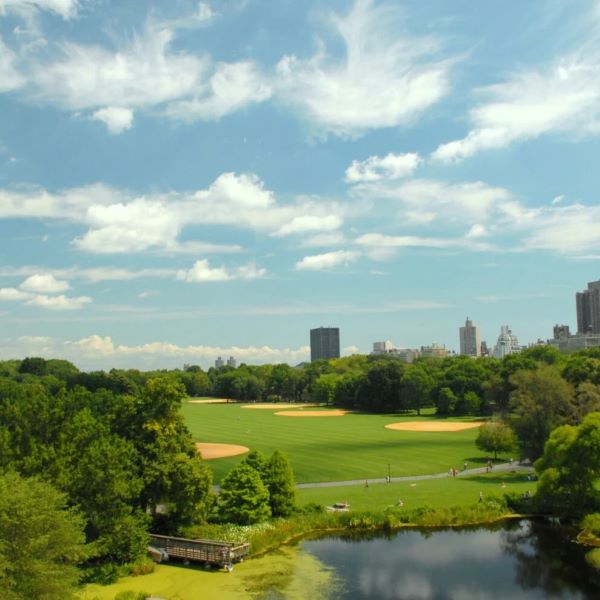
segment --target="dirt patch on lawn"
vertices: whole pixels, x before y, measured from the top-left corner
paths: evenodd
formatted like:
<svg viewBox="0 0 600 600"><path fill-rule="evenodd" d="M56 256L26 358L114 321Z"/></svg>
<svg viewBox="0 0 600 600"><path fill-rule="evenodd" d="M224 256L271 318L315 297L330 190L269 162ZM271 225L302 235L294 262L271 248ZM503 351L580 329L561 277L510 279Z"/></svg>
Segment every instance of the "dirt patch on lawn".
<svg viewBox="0 0 600 600"><path fill-rule="evenodd" d="M385 425L385 428L396 430L408 431L427 432L453 432L477 428L484 424L481 422L465 422L435 421L418 421L416 422L402 422Z"/></svg>
<svg viewBox="0 0 600 600"><path fill-rule="evenodd" d="M307 407L315 407L319 404L303 404L273 403L255 403L251 404L242 405L241 408L248 409L274 409L279 410L285 408L289 410L296 409L301 409Z"/></svg>
<svg viewBox="0 0 600 600"><path fill-rule="evenodd" d="M191 404L217 404L230 403L231 401L227 399L219 398L211 398L207 399L203 399L189 400L188 403Z"/></svg>
<svg viewBox="0 0 600 600"><path fill-rule="evenodd" d="M298 410L296 411L279 411L274 414L280 416L299 417L329 417L342 416L346 415L349 411L341 410Z"/></svg>
<svg viewBox="0 0 600 600"><path fill-rule="evenodd" d="M243 454L249 451L249 448L244 446L239 445L216 443L196 443L196 448L201 453L203 460L211 460L225 457L229 457Z"/></svg>

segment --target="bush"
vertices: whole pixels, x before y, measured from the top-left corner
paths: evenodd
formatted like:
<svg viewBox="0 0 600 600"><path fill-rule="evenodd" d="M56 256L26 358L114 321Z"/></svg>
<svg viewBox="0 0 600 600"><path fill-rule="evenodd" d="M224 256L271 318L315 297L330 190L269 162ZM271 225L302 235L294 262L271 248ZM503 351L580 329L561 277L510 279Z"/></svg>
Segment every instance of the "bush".
<svg viewBox="0 0 600 600"><path fill-rule="evenodd" d="M129 590L125 590L120 592L115 596L114 600L146 600L150 595L145 592L138 592Z"/></svg>
<svg viewBox="0 0 600 600"><path fill-rule="evenodd" d="M582 528L587 531L600 538L600 513L593 513L587 515L582 522Z"/></svg>
<svg viewBox="0 0 600 600"><path fill-rule="evenodd" d="M134 576L146 575L154 572L156 566L154 562L149 558L145 558L138 561L129 565L129 570L131 575Z"/></svg>
<svg viewBox="0 0 600 600"><path fill-rule="evenodd" d="M119 569L115 563L107 563L90 567L85 570L83 578L83 583L95 583L103 585L109 585L116 582L120 576Z"/></svg>

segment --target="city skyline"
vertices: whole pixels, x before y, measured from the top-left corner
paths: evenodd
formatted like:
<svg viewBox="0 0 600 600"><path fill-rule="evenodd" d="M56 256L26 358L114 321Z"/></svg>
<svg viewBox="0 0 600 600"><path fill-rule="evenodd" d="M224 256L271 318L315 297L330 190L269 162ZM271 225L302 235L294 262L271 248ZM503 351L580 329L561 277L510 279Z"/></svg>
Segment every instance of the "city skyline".
<svg viewBox="0 0 600 600"><path fill-rule="evenodd" d="M600 213L597 157L600 150L600 9L594 0L490 3L339 0L270 3L260 0L149 2L141 6L132 0L2 0L0 8L0 212L0 359L34 356L65 358L86 369L119 367L170 368L187 363L210 367L218 356L234 356L238 363L301 362L310 358L309 329L333 321L343 335L342 355L370 352L373 341L391 339L397 347L416 348L436 342L459 352L457 329L469 314L490 349L507 323L523 345L551 337L555 323L577 328L574 295L600 276Z"/></svg>

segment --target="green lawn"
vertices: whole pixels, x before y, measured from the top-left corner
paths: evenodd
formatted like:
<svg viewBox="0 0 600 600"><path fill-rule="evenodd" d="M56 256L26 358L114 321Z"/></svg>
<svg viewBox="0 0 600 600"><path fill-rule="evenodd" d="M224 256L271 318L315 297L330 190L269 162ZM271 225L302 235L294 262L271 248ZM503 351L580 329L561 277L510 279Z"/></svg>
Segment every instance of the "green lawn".
<svg viewBox="0 0 600 600"><path fill-rule="evenodd" d="M336 502L349 502L352 511L378 511L397 504L400 498L406 508L416 508L427 504L435 509L457 505L469 505L478 501L480 491L486 497L494 495L501 496L505 493L514 493L523 494L528 490L533 494L537 482L527 480L527 474L523 472L512 473L506 472L486 475L438 479L386 484L370 484L368 488L361 486L350 486L330 488L317 488L301 489L298 496L299 506L303 506L309 503L315 503L326 506L331 505Z"/></svg>
<svg viewBox="0 0 600 600"><path fill-rule="evenodd" d="M476 429L450 433L431 433L385 430L384 425L392 422L436 419L431 416L419 417L414 416L351 414L340 417L308 417L300 418L276 416L273 410L246 410L237 404L223 404L203 405L184 402L183 413L195 441L240 444L269 454L277 448L285 452L291 461L298 482L333 481L382 477L387 475L389 463L392 476L397 476L446 472L451 467L461 468L465 460L472 466L484 464L486 456L475 447ZM229 469L240 461L243 456L210 461L215 482L219 482Z"/></svg>

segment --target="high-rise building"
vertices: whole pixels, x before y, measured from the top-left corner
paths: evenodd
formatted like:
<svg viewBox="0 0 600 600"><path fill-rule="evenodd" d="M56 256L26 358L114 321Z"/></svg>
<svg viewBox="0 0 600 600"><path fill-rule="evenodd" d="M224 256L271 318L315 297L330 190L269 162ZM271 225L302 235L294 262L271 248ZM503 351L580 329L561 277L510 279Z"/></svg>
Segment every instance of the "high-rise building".
<svg viewBox="0 0 600 600"><path fill-rule="evenodd" d="M516 352L520 352L521 348L519 345L517 337L513 334L508 325L504 326L501 326L501 331L494 349L493 356L496 358L501 359L505 356Z"/></svg>
<svg viewBox="0 0 600 600"><path fill-rule="evenodd" d="M435 342L434 342L428 346L421 346L420 351L420 356L426 358L446 358L449 354L448 350L445 347L445 345L441 345Z"/></svg>
<svg viewBox="0 0 600 600"><path fill-rule="evenodd" d="M325 327L320 327L315 329L310 329L311 361L322 359L340 358L340 345L339 328Z"/></svg>
<svg viewBox="0 0 600 600"><path fill-rule="evenodd" d="M473 325L472 321L467 317L465 322L465 326L459 328L460 346L460 354L468 356L477 357L481 355L481 340L479 327Z"/></svg>
<svg viewBox="0 0 600 600"><path fill-rule="evenodd" d="M221 356L218 356L216 360L215 361L215 368L218 368L216 369L223 367L225 363L224 362Z"/></svg>
<svg viewBox="0 0 600 600"><path fill-rule="evenodd" d="M576 293L577 328L577 332L581 334L585 334L589 333L600 334L600 280L588 283L588 289L581 292Z"/></svg>
<svg viewBox="0 0 600 600"><path fill-rule="evenodd" d="M230 356L227 361L227 366L231 367L236 368L237 365L236 360L233 356Z"/></svg>

